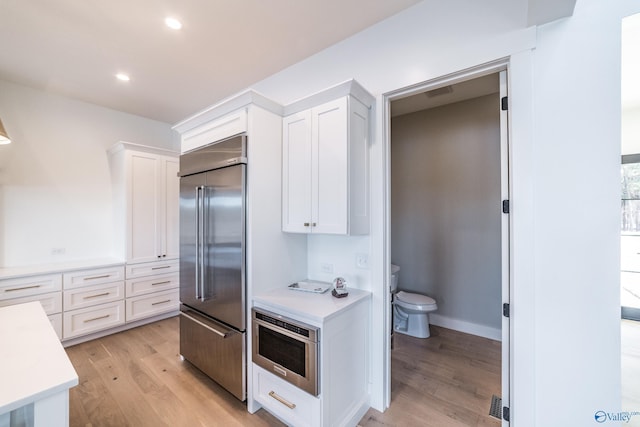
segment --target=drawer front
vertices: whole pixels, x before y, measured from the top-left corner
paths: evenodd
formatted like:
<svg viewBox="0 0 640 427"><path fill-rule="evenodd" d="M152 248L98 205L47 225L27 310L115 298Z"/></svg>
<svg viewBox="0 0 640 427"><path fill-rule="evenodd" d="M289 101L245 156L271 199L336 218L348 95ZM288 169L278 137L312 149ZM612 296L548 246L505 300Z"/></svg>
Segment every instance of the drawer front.
<svg viewBox="0 0 640 427"><path fill-rule="evenodd" d="M317 398L282 380L258 366L253 364L254 390L254 398L268 410L285 421L288 425L303 426L321 426L321 411L320 398Z"/></svg>
<svg viewBox="0 0 640 427"><path fill-rule="evenodd" d="M62 312L62 292L53 292L44 294L12 299L0 300L0 307L36 301L40 301L41 304L46 314L50 315Z"/></svg>
<svg viewBox="0 0 640 427"><path fill-rule="evenodd" d="M161 274L178 273L179 271L179 260L166 260L162 261L136 264L128 264L126 267L126 278L129 279Z"/></svg>
<svg viewBox="0 0 640 427"><path fill-rule="evenodd" d="M126 282L126 297L128 298L147 294L160 291L178 288L179 284L179 273L174 273L170 274L166 274L149 277L138 278L134 279L128 279Z"/></svg>
<svg viewBox="0 0 640 427"><path fill-rule="evenodd" d="M49 319L59 339L62 340L63 336L63 329L62 325L63 325L62 315L63 314L59 313L57 314L53 314L48 316Z"/></svg>
<svg viewBox="0 0 640 427"><path fill-rule="evenodd" d="M129 322L146 318L166 312L175 311L179 310L179 289L170 290L126 299L126 321Z"/></svg>
<svg viewBox="0 0 640 427"><path fill-rule="evenodd" d="M115 282L124 280L124 266L117 266L113 267L109 267L93 269L82 270L64 273L63 284L65 289L73 289L81 287L90 286L105 283Z"/></svg>
<svg viewBox="0 0 640 427"><path fill-rule="evenodd" d="M11 279L0 280L0 300L9 299L58 291L62 289L62 274L51 274L49 275L43 275L33 276Z"/></svg>
<svg viewBox="0 0 640 427"><path fill-rule="evenodd" d="M90 307L100 304L124 299L124 282L117 282L115 283L110 283L83 287L64 291L64 310L68 311L86 307Z"/></svg>
<svg viewBox="0 0 640 427"><path fill-rule="evenodd" d="M119 301L96 306L63 313L63 338L67 339L83 335L124 324L124 318L125 306L124 301Z"/></svg>

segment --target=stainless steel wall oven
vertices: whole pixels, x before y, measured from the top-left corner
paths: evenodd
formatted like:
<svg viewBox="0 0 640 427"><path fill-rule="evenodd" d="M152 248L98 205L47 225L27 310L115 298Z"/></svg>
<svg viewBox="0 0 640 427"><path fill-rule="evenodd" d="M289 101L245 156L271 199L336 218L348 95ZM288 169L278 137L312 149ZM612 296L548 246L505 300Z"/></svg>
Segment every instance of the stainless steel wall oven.
<svg viewBox="0 0 640 427"><path fill-rule="evenodd" d="M315 396L320 393L319 374L320 367L318 362L319 352L319 328L302 323L262 309L252 308L253 337L252 348L252 360L259 366Z"/></svg>

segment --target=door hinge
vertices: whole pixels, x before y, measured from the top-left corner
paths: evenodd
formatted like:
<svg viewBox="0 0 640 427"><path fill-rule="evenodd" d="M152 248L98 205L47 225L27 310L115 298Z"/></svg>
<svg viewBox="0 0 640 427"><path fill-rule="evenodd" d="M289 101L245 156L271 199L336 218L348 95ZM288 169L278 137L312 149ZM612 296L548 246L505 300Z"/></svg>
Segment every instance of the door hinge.
<svg viewBox="0 0 640 427"><path fill-rule="evenodd" d="M506 96L501 98L501 110L504 111L508 110L508 97Z"/></svg>
<svg viewBox="0 0 640 427"><path fill-rule="evenodd" d="M510 421L510 411L509 407L505 407L507 406L503 407L502 416L503 414L503 419L506 421Z"/></svg>
<svg viewBox="0 0 640 427"><path fill-rule="evenodd" d="M506 317L510 317L510 304L508 303L504 303L503 306L503 316Z"/></svg>
<svg viewBox="0 0 640 427"><path fill-rule="evenodd" d="M503 200L502 203L502 209L503 213L507 214L510 213L510 201L508 200Z"/></svg>

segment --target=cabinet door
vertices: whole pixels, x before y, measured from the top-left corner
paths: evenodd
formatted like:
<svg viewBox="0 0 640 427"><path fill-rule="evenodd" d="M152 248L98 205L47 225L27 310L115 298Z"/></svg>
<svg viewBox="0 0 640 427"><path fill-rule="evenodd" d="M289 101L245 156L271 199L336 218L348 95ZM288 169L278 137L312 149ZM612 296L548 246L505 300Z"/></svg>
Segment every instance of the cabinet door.
<svg viewBox="0 0 640 427"><path fill-rule="evenodd" d="M283 125L283 220L282 231L307 233L311 231L312 165L311 142L311 111L305 111L283 118Z"/></svg>
<svg viewBox="0 0 640 427"><path fill-rule="evenodd" d="M161 243L158 239L159 220L158 201L160 194L160 162L158 155L140 152L131 152L130 157L129 182L129 189L127 202L129 219L127 229L127 261L133 263L157 260L160 254Z"/></svg>
<svg viewBox="0 0 640 427"><path fill-rule="evenodd" d="M347 234L348 230L347 217L348 210L347 199L348 172L349 164L348 160L347 98L343 97L312 109L312 132L311 140L313 164L312 211L312 232L330 234Z"/></svg>
<svg viewBox="0 0 640 427"><path fill-rule="evenodd" d="M168 259L177 259L179 256L179 187L180 183L178 175L179 166L179 162L177 158L166 157L164 160L164 170L162 176L164 190L162 204L160 211L164 213L164 223L162 236L163 242L163 246L162 257Z"/></svg>

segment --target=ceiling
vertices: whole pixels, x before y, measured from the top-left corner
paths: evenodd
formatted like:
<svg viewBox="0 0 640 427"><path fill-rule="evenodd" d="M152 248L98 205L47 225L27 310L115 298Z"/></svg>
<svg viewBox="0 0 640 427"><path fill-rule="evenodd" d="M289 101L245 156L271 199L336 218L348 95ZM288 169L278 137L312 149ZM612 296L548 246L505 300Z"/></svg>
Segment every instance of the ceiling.
<svg viewBox="0 0 640 427"><path fill-rule="evenodd" d="M283 69L415 4L421 0L329 0L313 1L291 0L109 0L0 0L0 79L6 80L122 111L170 123L174 123L218 100L238 92ZM173 16L183 23L182 30L172 30L163 24L166 16ZM115 78L116 73L127 73L132 80L123 83Z"/></svg>

